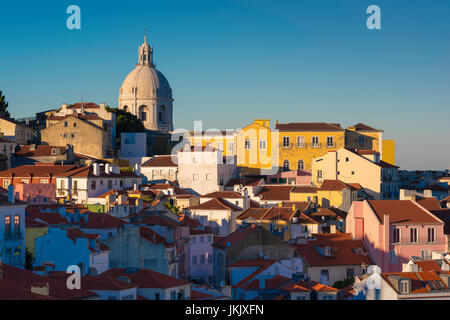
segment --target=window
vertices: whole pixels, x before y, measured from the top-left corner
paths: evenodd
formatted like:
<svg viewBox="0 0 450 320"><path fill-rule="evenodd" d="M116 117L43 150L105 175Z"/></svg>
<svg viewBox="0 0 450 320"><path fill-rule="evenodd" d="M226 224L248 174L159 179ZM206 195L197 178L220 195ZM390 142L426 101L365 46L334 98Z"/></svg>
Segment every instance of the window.
<svg viewBox="0 0 450 320"><path fill-rule="evenodd" d="M430 250L426 249L427 250L422 250L421 252L421 256L423 260L427 260L431 259L431 257Z"/></svg>
<svg viewBox="0 0 450 320"><path fill-rule="evenodd" d="M299 170L304 170L304 162L301 158L299 161L298 159L297 168Z"/></svg>
<svg viewBox="0 0 450 320"><path fill-rule="evenodd" d="M391 264L395 264L397 260L397 258L396 253L394 249L391 249L390 252L390 260Z"/></svg>
<svg viewBox="0 0 450 320"><path fill-rule="evenodd" d="M323 177L322 170L318 170L317 173L317 179L318 181L322 181Z"/></svg>
<svg viewBox="0 0 450 320"><path fill-rule="evenodd" d="M159 122L163 122L163 113L161 112L159 112Z"/></svg>
<svg viewBox="0 0 450 320"><path fill-rule="evenodd" d="M297 139L297 147L300 148L305 148L305 137L303 136L298 136Z"/></svg>
<svg viewBox="0 0 450 320"><path fill-rule="evenodd" d="M160 300L160 293L155 293L155 300Z"/></svg>
<svg viewBox="0 0 450 320"><path fill-rule="evenodd" d="M283 137L283 147L289 147L290 143L290 141L289 137Z"/></svg>
<svg viewBox="0 0 450 320"><path fill-rule="evenodd" d="M60 189L65 189L65 181L63 180L61 180L60 185Z"/></svg>
<svg viewBox="0 0 450 320"><path fill-rule="evenodd" d="M192 264L195 265L197 264L197 256L192 256Z"/></svg>
<svg viewBox="0 0 450 320"><path fill-rule="evenodd" d="M327 295L323 297L323 300L333 300L333 296Z"/></svg>
<svg viewBox="0 0 450 320"><path fill-rule="evenodd" d="M11 184L11 180L9 179L3 179L3 188L7 189L10 184Z"/></svg>
<svg viewBox="0 0 450 320"><path fill-rule="evenodd" d="M360 145L364 145L365 143L365 137L363 136L359 136L358 139Z"/></svg>
<svg viewBox="0 0 450 320"><path fill-rule="evenodd" d="M112 180L108 180L108 189L112 189Z"/></svg>
<svg viewBox="0 0 450 320"><path fill-rule="evenodd" d="M250 150L251 148L251 140L245 140L245 148L246 150Z"/></svg>
<svg viewBox="0 0 450 320"><path fill-rule="evenodd" d="M198 181L198 174L193 174L193 181Z"/></svg>
<svg viewBox="0 0 450 320"><path fill-rule="evenodd" d="M392 241L393 243L397 243L400 242L400 229L396 228L393 229L393 234Z"/></svg>
<svg viewBox="0 0 450 320"><path fill-rule="evenodd" d="M76 180L74 180L74 185L73 189L76 191L78 188L78 181Z"/></svg>
<svg viewBox="0 0 450 320"><path fill-rule="evenodd" d="M434 228L428 228L428 238L427 236L428 242L436 242L436 229Z"/></svg>
<svg viewBox="0 0 450 320"><path fill-rule="evenodd" d="M346 270L347 278L349 278L353 279L355 274L354 270L353 268L349 268Z"/></svg>
<svg viewBox="0 0 450 320"><path fill-rule="evenodd" d="M312 147L316 148L320 147L319 138L318 136L313 136L312 139Z"/></svg>
<svg viewBox="0 0 450 320"><path fill-rule="evenodd" d="M66 120L64 123L64 127L68 127L68 122Z"/></svg>
<svg viewBox="0 0 450 320"><path fill-rule="evenodd" d="M230 142L232 143L228 143L228 149L229 151L233 151L234 149L234 143Z"/></svg>
<svg viewBox="0 0 450 320"><path fill-rule="evenodd" d="M410 242L412 243L416 243L418 242L418 238L417 233L418 235L418 229L416 228L411 228L410 231Z"/></svg>
<svg viewBox="0 0 450 320"><path fill-rule="evenodd" d="M404 280L400 282L400 293L409 293L409 282L408 280Z"/></svg>
<svg viewBox="0 0 450 320"><path fill-rule="evenodd" d="M224 151L224 145L221 141L219 144L218 142L218 149Z"/></svg>
<svg viewBox="0 0 450 320"><path fill-rule="evenodd" d="M201 255L200 258L200 262L203 266L204 265L206 261L205 256L206 255Z"/></svg>
<svg viewBox="0 0 450 320"><path fill-rule="evenodd" d="M10 234L11 232L11 216L7 215L6 217L5 215L5 232L6 234Z"/></svg>
<svg viewBox="0 0 450 320"><path fill-rule="evenodd" d="M266 150L266 140L260 140L259 143L259 148L262 150Z"/></svg>
<svg viewBox="0 0 450 320"><path fill-rule="evenodd" d="M171 300L175 300L176 298L176 291L171 291Z"/></svg>
<svg viewBox="0 0 450 320"><path fill-rule="evenodd" d="M120 188L123 188L124 186L124 181L122 180L119 181Z"/></svg>
<svg viewBox="0 0 450 320"><path fill-rule="evenodd" d="M94 190L96 189L96 182L97 181L93 180L91 182L91 189Z"/></svg>
<svg viewBox="0 0 450 320"><path fill-rule="evenodd" d="M327 137L327 147L330 148L334 147L334 138L332 136L328 136L330 137Z"/></svg>
<svg viewBox="0 0 450 320"><path fill-rule="evenodd" d="M323 284L327 284L329 280L329 270L327 269L323 269L322 271L321 269L320 278L320 282Z"/></svg>
<svg viewBox="0 0 450 320"><path fill-rule="evenodd" d="M290 167L288 159L287 161L286 159L283 163L283 171L289 171L289 167Z"/></svg>

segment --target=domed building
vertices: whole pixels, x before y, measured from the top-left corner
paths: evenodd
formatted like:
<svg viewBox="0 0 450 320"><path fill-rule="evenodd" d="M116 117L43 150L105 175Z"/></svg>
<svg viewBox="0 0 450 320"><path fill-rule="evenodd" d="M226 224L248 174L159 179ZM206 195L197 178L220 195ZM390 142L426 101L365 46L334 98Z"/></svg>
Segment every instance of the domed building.
<svg viewBox="0 0 450 320"><path fill-rule="evenodd" d="M146 129L157 131L167 132L173 130L173 112L172 114L173 105L172 90L165 76L158 70L153 62L153 47L147 43L147 38L146 36L144 42L139 48L139 59L136 68L127 75L120 89L118 102L120 109L127 111L137 116L143 123Z"/></svg>

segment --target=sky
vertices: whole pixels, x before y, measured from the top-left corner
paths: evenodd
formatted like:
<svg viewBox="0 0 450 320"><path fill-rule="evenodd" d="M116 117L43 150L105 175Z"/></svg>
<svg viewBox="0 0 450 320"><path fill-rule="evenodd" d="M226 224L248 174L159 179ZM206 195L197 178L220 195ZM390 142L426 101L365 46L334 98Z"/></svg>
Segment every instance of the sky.
<svg viewBox="0 0 450 320"><path fill-rule="evenodd" d="M170 82L174 97L174 128L192 129L195 120L203 120L203 128L235 129L248 125L255 119L264 118L285 122L339 122L345 127L361 122L384 130L384 139L396 139L396 162L403 169L445 169L450 167L450 0L292 0L225 0L59 1L10 1L2 3L0 25L0 88L6 96L12 117L32 116L37 112L80 101L102 103L116 107L121 82L137 63L138 50L147 29L149 41L154 48L154 63ZM77 4L81 10L81 30L69 30L66 26L67 6ZM377 4L381 10L381 30L368 30L366 8Z"/></svg>

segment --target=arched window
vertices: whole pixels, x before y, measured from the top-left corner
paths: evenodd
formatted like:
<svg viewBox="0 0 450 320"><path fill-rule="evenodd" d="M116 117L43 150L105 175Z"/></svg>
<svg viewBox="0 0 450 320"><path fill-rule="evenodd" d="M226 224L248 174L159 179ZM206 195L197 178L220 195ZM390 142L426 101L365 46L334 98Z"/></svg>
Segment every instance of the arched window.
<svg viewBox="0 0 450 320"><path fill-rule="evenodd" d="M124 111L127 112L128 112L128 107L126 104L123 108Z"/></svg>
<svg viewBox="0 0 450 320"><path fill-rule="evenodd" d="M283 171L288 171L290 170L289 161L287 160L286 159L283 163Z"/></svg>
<svg viewBox="0 0 450 320"><path fill-rule="evenodd" d="M158 116L159 119L157 120L161 123L165 122L164 121L165 109L166 109L164 105L163 104L160 108L160 110Z"/></svg>
<svg viewBox="0 0 450 320"><path fill-rule="evenodd" d="M147 121L147 110L148 110L147 106L143 105L139 107L139 119L144 122Z"/></svg>
<svg viewBox="0 0 450 320"><path fill-rule="evenodd" d="M304 162L301 158L299 161L298 159L297 168L299 170L304 170Z"/></svg>

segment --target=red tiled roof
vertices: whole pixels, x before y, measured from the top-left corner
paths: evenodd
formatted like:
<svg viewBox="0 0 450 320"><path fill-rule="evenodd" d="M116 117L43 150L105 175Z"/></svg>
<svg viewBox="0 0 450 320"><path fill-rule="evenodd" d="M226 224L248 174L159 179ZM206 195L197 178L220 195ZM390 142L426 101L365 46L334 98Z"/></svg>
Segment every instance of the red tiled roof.
<svg viewBox="0 0 450 320"><path fill-rule="evenodd" d="M435 260L424 260L422 261L416 261L416 263L419 269L419 271L441 271L441 267L437 261Z"/></svg>
<svg viewBox="0 0 450 320"><path fill-rule="evenodd" d="M66 152L66 148L61 146L59 146L37 145L32 151L32 146L28 145L22 145L24 146L19 146L19 149L15 151L15 156L28 157L54 156L55 154L52 153L52 150L58 150L59 148L59 154L57 155L64 155Z"/></svg>
<svg viewBox="0 0 450 320"><path fill-rule="evenodd" d="M139 229L139 233L142 238L150 242L157 244L161 244L165 246L166 247L172 247L175 245L167 243L166 239L151 229L146 227L140 227Z"/></svg>
<svg viewBox="0 0 450 320"><path fill-rule="evenodd" d="M304 244L298 244L294 245L297 252L305 261L310 266L330 266L353 265L361 265L362 263L371 264L371 260L367 253L362 240L332 241L327 241L311 240ZM324 252L326 247L331 247L331 256L326 256ZM357 252L361 249L361 253Z"/></svg>
<svg viewBox="0 0 450 320"><path fill-rule="evenodd" d="M418 206L415 202L408 200L369 200L368 202L377 216L380 221L384 224L384 215L390 215L390 223L402 224L415 223L429 223L438 224L442 223L432 214L428 211Z"/></svg>
<svg viewBox="0 0 450 320"><path fill-rule="evenodd" d="M395 287L391 281L393 277L398 279L400 278L407 279L411 279L411 283L410 294L427 293L442 292L442 290L432 290L427 281L434 282L434 283L439 282L444 290L449 288L442 280L439 276L437 272L429 271L423 271L421 272L411 272L389 273L382 273L381 275L386 282L397 292L399 292L398 288Z"/></svg>
<svg viewBox="0 0 450 320"><path fill-rule="evenodd" d="M318 189L317 187L313 186L296 186L292 188L291 192L294 193L316 193Z"/></svg>
<svg viewBox="0 0 450 320"><path fill-rule="evenodd" d="M240 208L233 204L221 198L214 198L210 200L205 202L198 205L191 206L187 209L196 210L224 210L241 211L241 208Z"/></svg>
<svg viewBox="0 0 450 320"><path fill-rule="evenodd" d="M242 199L243 197L240 193L233 191L217 191L208 194L202 195L201 198L221 198L226 199L230 198L237 199Z"/></svg>
<svg viewBox="0 0 450 320"><path fill-rule="evenodd" d="M159 155L150 159L143 164L142 167L177 167L177 156L167 155ZM172 158L174 156L173 160L176 160L173 163Z"/></svg>
<svg viewBox="0 0 450 320"><path fill-rule="evenodd" d="M245 220L249 218L251 218L257 220L261 220L267 213L271 208L248 208L239 215L236 219L241 220Z"/></svg>
<svg viewBox="0 0 450 320"><path fill-rule="evenodd" d="M43 228L48 227L48 224L45 223L37 220L36 219L29 216L26 216L25 219L25 224L26 228Z"/></svg>
<svg viewBox="0 0 450 320"><path fill-rule="evenodd" d="M255 177L247 177L243 178L233 178L228 181L226 185L226 187L232 187L236 185L251 186L255 186L257 185L262 181L260 180L264 181L264 179L263 178Z"/></svg>
<svg viewBox="0 0 450 320"><path fill-rule="evenodd" d="M180 214L180 221L179 221L181 225L189 226L190 229L196 229L201 226L201 223L197 220L187 216L187 215L182 214L181 216Z"/></svg>
<svg viewBox="0 0 450 320"><path fill-rule="evenodd" d="M340 132L345 130L337 123L312 122L309 123L289 123L285 124L277 123L275 128L281 131L304 131L325 132Z"/></svg>
<svg viewBox="0 0 450 320"><path fill-rule="evenodd" d="M116 278L120 276L125 276L129 278L131 283L141 289L150 288L154 288L165 289L182 286L190 285L189 282L166 275L149 269L139 269L135 270L119 269L115 268L106 271L100 275L104 276L108 276Z"/></svg>
<svg viewBox="0 0 450 320"><path fill-rule="evenodd" d="M62 217L60 213L56 212L47 212L43 213L39 208L35 207L28 206L26 209L27 214L28 213L29 217L36 220L37 219L41 221L43 221L49 225L69 224L67 223L69 223L66 218Z"/></svg>
<svg viewBox="0 0 450 320"><path fill-rule="evenodd" d="M281 220L290 221L290 219L299 211L296 209L291 208L293 207L272 207L266 214L263 218L263 220Z"/></svg>
<svg viewBox="0 0 450 320"><path fill-rule="evenodd" d="M263 227L252 225L247 227L239 229L230 234L229 235L214 243L213 246L220 248L226 248L226 247L234 245L236 243L241 241L251 234L257 230Z"/></svg>
<svg viewBox="0 0 450 320"><path fill-rule="evenodd" d="M424 198L416 201L417 203L426 209L430 211L433 210L440 210L441 208L440 204L439 203L436 198L432 197L428 198Z"/></svg>
<svg viewBox="0 0 450 320"><path fill-rule="evenodd" d="M343 182L339 180L324 180L320 188L321 191L341 191L344 189L348 189L353 190L354 188L350 185Z"/></svg>
<svg viewBox="0 0 450 320"><path fill-rule="evenodd" d="M72 229L67 229L67 237L74 241L77 239L81 238L92 239L97 239L101 236L98 234L90 233L86 233L77 228L70 228Z"/></svg>
<svg viewBox="0 0 450 320"><path fill-rule="evenodd" d="M307 287L306 283L305 286L300 285L299 283L290 282L280 288L281 290L293 293L296 292L311 292L312 290L308 288Z"/></svg>
<svg viewBox="0 0 450 320"><path fill-rule="evenodd" d="M16 177L31 177L29 176L38 177L42 177L57 176L63 173L78 168L74 165L65 165L43 164L38 165L24 165L19 167L13 168L6 170L0 172L0 177L10 177L12 174Z"/></svg>
<svg viewBox="0 0 450 320"><path fill-rule="evenodd" d="M92 212L88 213L88 219L87 223L83 224L79 224L81 228L90 229L103 229L118 228L123 226L127 223L125 221L111 215L103 213L95 213Z"/></svg>
<svg viewBox="0 0 450 320"><path fill-rule="evenodd" d="M70 300L99 298L97 294L82 287L80 290L71 290L67 288L66 280L69 275L67 273L65 278L60 279L46 276L37 275L30 271L17 268L3 264L3 278L0 282L0 300ZM31 285L43 285L48 283L49 287L49 296L31 293Z"/></svg>
<svg viewBox="0 0 450 320"><path fill-rule="evenodd" d="M76 103L72 105L67 107L67 109L81 109L83 107L85 109L97 109L101 107L95 103L87 102L85 103Z"/></svg>
<svg viewBox="0 0 450 320"><path fill-rule="evenodd" d="M262 187L262 189L254 196L260 197L261 200L285 201L289 201L290 199L290 194L291 190L295 187L284 185L266 185Z"/></svg>
<svg viewBox="0 0 450 320"><path fill-rule="evenodd" d="M157 225L166 226L172 228L176 228L182 225L178 222L170 218L163 216L152 214L152 215L145 217L142 222L146 225Z"/></svg>
<svg viewBox="0 0 450 320"><path fill-rule="evenodd" d="M351 127L355 128L358 131L370 131L383 132L383 130L373 128L373 127L367 125L362 123L359 123Z"/></svg>

